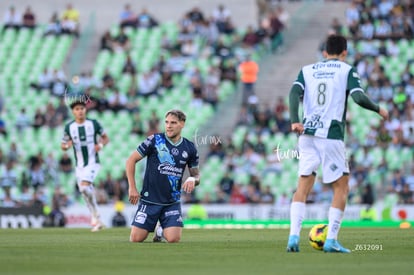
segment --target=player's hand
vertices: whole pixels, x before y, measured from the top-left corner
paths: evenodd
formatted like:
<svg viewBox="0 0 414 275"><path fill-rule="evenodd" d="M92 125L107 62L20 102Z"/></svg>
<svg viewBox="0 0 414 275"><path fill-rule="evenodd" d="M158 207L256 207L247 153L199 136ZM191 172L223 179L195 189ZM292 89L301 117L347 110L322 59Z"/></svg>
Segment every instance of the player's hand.
<svg viewBox="0 0 414 275"><path fill-rule="evenodd" d="M64 144L64 149L67 150L71 147L72 147L73 143L72 140L70 140L65 143Z"/></svg>
<svg viewBox="0 0 414 275"><path fill-rule="evenodd" d="M138 203L140 196L136 188L129 188L128 194L129 198L129 202L134 205L136 205Z"/></svg>
<svg viewBox="0 0 414 275"><path fill-rule="evenodd" d="M389 115L388 111L384 108L380 107L379 109L379 113L381 117L385 120L388 120L389 116Z"/></svg>
<svg viewBox="0 0 414 275"><path fill-rule="evenodd" d="M98 152L102 150L103 148L103 144L102 143L98 143L97 145L96 143L94 147L96 152Z"/></svg>
<svg viewBox="0 0 414 275"><path fill-rule="evenodd" d="M195 178L193 177L188 177L182 186L183 191L188 192L186 193L191 193L195 188Z"/></svg>
<svg viewBox="0 0 414 275"><path fill-rule="evenodd" d="M304 132L304 128L302 123L292 123L291 128L292 131L296 133L301 134Z"/></svg>

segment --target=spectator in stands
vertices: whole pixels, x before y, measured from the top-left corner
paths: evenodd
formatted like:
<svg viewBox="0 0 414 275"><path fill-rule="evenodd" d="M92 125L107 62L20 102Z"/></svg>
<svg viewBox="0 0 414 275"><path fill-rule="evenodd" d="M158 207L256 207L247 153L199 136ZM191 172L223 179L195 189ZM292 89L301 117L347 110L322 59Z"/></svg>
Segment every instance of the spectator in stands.
<svg viewBox="0 0 414 275"><path fill-rule="evenodd" d="M214 47L214 55L220 58L221 60L222 61L227 60L230 58L234 57L234 54L232 48L224 43L223 39L219 39Z"/></svg>
<svg viewBox="0 0 414 275"><path fill-rule="evenodd" d="M272 191L270 186L268 185L266 185L263 192L261 192L260 203L269 204L274 204L275 200L275 197Z"/></svg>
<svg viewBox="0 0 414 275"><path fill-rule="evenodd" d="M272 52L275 52L278 47L283 43L282 35L282 31L283 31L285 27L281 20L279 18L279 12L276 10L269 14L268 21L269 19L270 30L271 48Z"/></svg>
<svg viewBox="0 0 414 275"><path fill-rule="evenodd" d="M234 184L234 179L231 174L232 172L232 166L228 167L225 173L221 179L220 178L219 187L221 191L222 191L229 196L231 195Z"/></svg>
<svg viewBox="0 0 414 275"><path fill-rule="evenodd" d="M72 4L68 3L61 17L62 21L62 29L63 27L63 21L65 21L65 28L73 34L77 35L79 34L80 20L80 14L78 10L74 8Z"/></svg>
<svg viewBox="0 0 414 275"><path fill-rule="evenodd" d="M130 48L130 41L128 36L123 28L121 28L119 34L115 37L114 42L114 50L117 52L127 52Z"/></svg>
<svg viewBox="0 0 414 275"><path fill-rule="evenodd" d="M142 73L138 78L138 95L147 98L151 96L158 96L158 90L160 78L159 77L154 70L150 71L147 71Z"/></svg>
<svg viewBox="0 0 414 275"><path fill-rule="evenodd" d="M128 26L131 27L136 27L137 21L137 17L133 11L132 12L130 4L125 4L124 8L121 12L119 17L120 23L120 27L123 28Z"/></svg>
<svg viewBox="0 0 414 275"><path fill-rule="evenodd" d="M0 185L4 192L7 193L13 188L16 187L17 179L17 175L15 170L13 161L8 160L6 164L1 171L0 180Z"/></svg>
<svg viewBox="0 0 414 275"><path fill-rule="evenodd" d="M261 199L261 195L260 191L256 188L254 184L250 183L249 183L246 188L246 192L245 196L247 201L247 203L253 204L257 204L260 203Z"/></svg>
<svg viewBox="0 0 414 275"><path fill-rule="evenodd" d="M21 154L17 146L16 142L11 142L10 145L7 155L7 161L11 161L15 166L20 160Z"/></svg>
<svg viewBox="0 0 414 275"><path fill-rule="evenodd" d="M114 48L114 39L113 39L109 30L106 30L101 38L100 47L101 50L108 50L111 52L113 52Z"/></svg>
<svg viewBox="0 0 414 275"><path fill-rule="evenodd" d="M126 58L126 60L123 66L122 73L127 74L131 74L129 75L134 76L136 73L136 67L135 63L132 59L131 55L129 53Z"/></svg>
<svg viewBox="0 0 414 275"><path fill-rule="evenodd" d="M393 172L392 178L391 180L392 190L397 193L401 191L406 183L405 177L400 169L395 169Z"/></svg>
<svg viewBox="0 0 414 275"><path fill-rule="evenodd" d="M373 205L375 200L374 197L374 192L373 192L371 184L368 183L363 186L363 190L361 196L361 204L372 205Z"/></svg>
<svg viewBox="0 0 414 275"><path fill-rule="evenodd" d="M410 190L410 186L408 184L404 184L401 191L398 192L398 196L399 196L398 202L401 204L413 204L414 202L413 192L414 191Z"/></svg>
<svg viewBox="0 0 414 275"><path fill-rule="evenodd" d="M118 89L115 89L113 93L108 97L108 103L109 109L115 112L117 112L126 108L126 104L128 103L127 98L123 93L122 95Z"/></svg>
<svg viewBox="0 0 414 275"><path fill-rule="evenodd" d="M139 14L137 16L136 28L151 28L157 26L158 26L158 22L153 16L149 14L146 8L143 8Z"/></svg>
<svg viewBox="0 0 414 275"><path fill-rule="evenodd" d="M23 15L23 20L22 27L32 29L36 27L36 18L33 12L32 11L30 6L28 6L25 11Z"/></svg>
<svg viewBox="0 0 414 275"><path fill-rule="evenodd" d="M35 112L35 114L33 120L33 125L32 125L35 130L39 130L38 129L45 125L46 121L45 115L43 114L41 109L39 108L37 108Z"/></svg>
<svg viewBox="0 0 414 275"><path fill-rule="evenodd" d="M224 81L227 80L231 81L234 85L237 84L238 80L237 70L236 63L234 59L230 59L226 60L221 60L219 67L220 73L220 81Z"/></svg>
<svg viewBox="0 0 414 275"><path fill-rule="evenodd" d="M104 74L102 78L103 85L103 89L111 89L111 90L115 88L115 80L110 71L109 68L106 68Z"/></svg>
<svg viewBox="0 0 414 275"><path fill-rule="evenodd" d="M45 118L45 122L47 126L52 128L57 126L56 123L56 110L54 106L51 102L49 102L46 107Z"/></svg>
<svg viewBox="0 0 414 275"><path fill-rule="evenodd" d="M69 117L69 111L68 107L65 102L65 100L62 96L60 99L59 97L59 103L55 110L55 111L57 115L61 115L63 120L67 120Z"/></svg>
<svg viewBox="0 0 414 275"><path fill-rule="evenodd" d="M63 70L54 69L52 73L52 85L51 87L52 95L60 97L64 95L68 87L68 83L67 83L65 74L64 74Z"/></svg>
<svg viewBox="0 0 414 275"><path fill-rule="evenodd" d="M229 9L224 6L225 5L220 4L217 8L213 10L212 16L217 27L220 33L224 33L226 31L228 22L231 17L231 13Z"/></svg>
<svg viewBox="0 0 414 275"><path fill-rule="evenodd" d="M61 24L58 13L54 12L56 13L53 13L51 18L46 26L44 34L45 36L50 35L59 35L62 33L62 29Z"/></svg>
<svg viewBox="0 0 414 275"><path fill-rule="evenodd" d="M204 100L203 96L204 92L204 88L200 79L201 78L193 78L193 79L191 82L192 97L191 101L191 105L194 107L199 108L197 107L202 107Z"/></svg>
<svg viewBox="0 0 414 275"><path fill-rule="evenodd" d="M256 33L252 25L249 25L247 28L246 32L243 37L242 39L242 43L246 46L250 48L254 48L258 43L259 42L259 38Z"/></svg>
<svg viewBox="0 0 414 275"><path fill-rule="evenodd" d="M174 86L173 77L172 72L168 69L166 68L165 70L161 70L160 90L160 94L162 94L166 92L171 90Z"/></svg>
<svg viewBox="0 0 414 275"><path fill-rule="evenodd" d="M64 17L63 17L60 23L61 27L61 33L64 34L74 35L75 37L79 37L80 33L79 35L78 23L77 22L72 20L67 16L66 16Z"/></svg>
<svg viewBox="0 0 414 275"><path fill-rule="evenodd" d="M167 61L167 68L174 74L181 74L185 71L187 62L188 62L187 58L184 57L180 55L180 52L176 50L172 50L170 58Z"/></svg>
<svg viewBox="0 0 414 275"><path fill-rule="evenodd" d="M247 202L247 198L246 197L243 193L242 191L242 187L239 183L235 183L232 189L232 191L229 198L229 203L232 204L243 204Z"/></svg>
<svg viewBox="0 0 414 275"><path fill-rule="evenodd" d="M43 160L41 152L40 151L38 155L34 155L29 158L29 178L31 185L35 191L36 192L39 188L40 187L44 187L45 185L45 176L43 166Z"/></svg>
<svg viewBox="0 0 414 275"><path fill-rule="evenodd" d="M195 6L187 13L188 18L193 22L197 24L199 24L203 22L205 18L204 14L203 13L199 7Z"/></svg>
<svg viewBox="0 0 414 275"><path fill-rule="evenodd" d="M39 75L38 80L39 81L30 84L31 87L35 88L38 92L43 89L47 89L50 93L52 87L53 77L52 73L46 68L44 68L43 72Z"/></svg>
<svg viewBox="0 0 414 275"><path fill-rule="evenodd" d="M196 44L193 40L185 40L181 45L180 49L181 55L185 57L196 58L198 54L198 48Z"/></svg>
<svg viewBox="0 0 414 275"><path fill-rule="evenodd" d="M27 114L25 108L21 108L20 113L17 115L16 120L16 125L15 123L18 132L21 133L32 124L31 120Z"/></svg>
<svg viewBox="0 0 414 275"><path fill-rule="evenodd" d="M4 136L5 137L9 136L8 135L7 129L6 128L6 124L4 120L0 117L0 134Z"/></svg>
<svg viewBox="0 0 414 275"><path fill-rule="evenodd" d="M60 171L65 174L69 174L72 173L74 167L71 159L67 153L65 152L64 152L61 157L59 161L59 171Z"/></svg>
<svg viewBox="0 0 414 275"><path fill-rule="evenodd" d="M22 25L22 17L20 13L18 12L14 6L10 6L8 10L6 11L4 16L3 23L4 29L11 28L18 30Z"/></svg>

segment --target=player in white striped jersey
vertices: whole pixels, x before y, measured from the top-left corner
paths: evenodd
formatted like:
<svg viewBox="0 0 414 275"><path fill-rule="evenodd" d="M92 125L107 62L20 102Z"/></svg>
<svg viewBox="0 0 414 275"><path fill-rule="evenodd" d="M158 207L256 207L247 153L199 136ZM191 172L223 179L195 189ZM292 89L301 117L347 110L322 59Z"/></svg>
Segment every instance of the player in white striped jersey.
<svg viewBox="0 0 414 275"><path fill-rule="evenodd" d="M64 134L61 145L62 150L67 150L72 147L73 147L76 162L76 178L78 187L89 209L92 216L91 220L92 232L98 231L104 227L104 225L100 219L95 194L93 183L100 168L98 152L109 142L109 139L102 127L97 121L86 117L86 105L84 101L80 100L75 100L70 105L74 118L75 119L65 125Z"/></svg>
<svg viewBox="0 0 414 275"><path fill-rule="evenodd" d="M328 213L328 229L327 238L323 248L325 252L336 252L347 253L351 251L340 245L337 239L348 195L349 170L345 154L345 146L344 142L347 100L349 96L362 107L378 113L384 119L388 119L388 111L373 103L365 94L360 82L359 76L353 67L344 62L347 54L347 41L342 35L330 35L326 41L325 61L309 65L303 67L292 87L289 95L290 105L291 127L294 132L300 134L298 146L299 150L299 179L296 191L293 196L290 211L290 233L287 248L287 252L299 252L299 239L301 227L305 214L305 203L308 195L312 189L315 179L316 172L321 165L323 182L331 185L334 193L331 206ZM299 103L303 96L303 119L300 123L298 112Z"/></svg>

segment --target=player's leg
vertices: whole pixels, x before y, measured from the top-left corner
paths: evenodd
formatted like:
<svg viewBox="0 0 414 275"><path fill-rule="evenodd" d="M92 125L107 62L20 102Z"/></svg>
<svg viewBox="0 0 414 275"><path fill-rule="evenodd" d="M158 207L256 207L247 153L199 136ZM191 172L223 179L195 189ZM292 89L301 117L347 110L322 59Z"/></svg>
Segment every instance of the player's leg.
<svg viewBox="0 0 414 275"><path fill-rule="evenodd" d="M327 238L324 247L324 252L337 252L348 253L351 251L343 247L338 243L337 239L341 224L349 192L349 187L348 183L349 179L349 169L345 154L345 146L343 142L339 140L328 140L326 146L326 150L324 150L322 165L323 177L323 182L332 182L333 196L332 204L328 212L328 229Z"/></svg>
<svg viewBox="0 0 414 275"><path fill-rule="evenodd" d="M150 204L140 201L135 215L133 220L131 224L130 241L133 242L143 242L148 236L150 232L154 231L160 214L162 209L162 206Z"/></svg>
<svg viewBox="0 0 414 275"><path fill-rule="evenodd" d="M183 224L182 217L181 206L178 202L176 204L165 206L162 211L160 218L159 218L162 229L162 236L167 242L171 243L175 243L181 240Z"/></svg>
<svg viewBox="0 0 414 275"><path fill-rule="evenodd" d="M319 155L313 144L313 137L302 135L300 137L298 146L300 155L299 164L299 178L296 191L293 196L290 211L290 230L287 248L287 252L299 252L299 245L300 233L306 209L306 199L312 188L315 181L315 172L320 163Z"/></svg>
<svg viewBox="0 0 414 275"><path fill-rule="evenodd" d="M133 242L142 242L148 237L149 231L148 231L145 229L140 228L133 225L131 227L130 237L130 241Z"/></svg>
<svg viewBox="0 0 414 275"><path fill-rule="evenodd" d="M81 193L91 214L91 219L92 231L95 232L103 229L104 225L100 218L100 214L99 214L95 191L93 183L99 170L99 165L90 165L77 170L78 186Z"/></svg>

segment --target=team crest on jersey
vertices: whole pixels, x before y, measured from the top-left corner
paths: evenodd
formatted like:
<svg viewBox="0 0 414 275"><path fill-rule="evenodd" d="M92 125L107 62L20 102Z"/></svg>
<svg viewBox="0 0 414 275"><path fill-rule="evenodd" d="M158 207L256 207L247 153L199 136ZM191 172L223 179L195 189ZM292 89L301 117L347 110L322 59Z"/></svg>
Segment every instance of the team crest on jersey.
<svg viewBox="0 0 414 275"><path fill-rule="evenodd" d="M177 148L173 148L171 151L171 153L175 156L179 155L179 150Z"/></svg>
<svg viewBox="0 0 414 275"><path fill-rule="evenodd" d="M188 153L185 151L182 152L182 157L184 158L188 158Z"/></svg>

